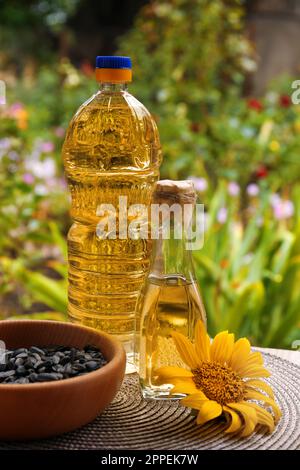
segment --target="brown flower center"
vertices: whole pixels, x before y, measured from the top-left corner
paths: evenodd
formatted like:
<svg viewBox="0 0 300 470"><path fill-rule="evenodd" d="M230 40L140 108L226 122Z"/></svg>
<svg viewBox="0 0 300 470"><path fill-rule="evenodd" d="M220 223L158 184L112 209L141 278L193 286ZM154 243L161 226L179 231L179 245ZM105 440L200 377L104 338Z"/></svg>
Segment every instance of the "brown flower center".
<svg viewBox="0 0 300 470"><path fill-rule="evenodd" d="M199 368L192 370L194 376L193 379L197 388L201 390L206 396L208 398L216 401L222 405L233 402L237 402L243 399L244 395L244 381L230 368L216 363L204 362Z"/></svg>

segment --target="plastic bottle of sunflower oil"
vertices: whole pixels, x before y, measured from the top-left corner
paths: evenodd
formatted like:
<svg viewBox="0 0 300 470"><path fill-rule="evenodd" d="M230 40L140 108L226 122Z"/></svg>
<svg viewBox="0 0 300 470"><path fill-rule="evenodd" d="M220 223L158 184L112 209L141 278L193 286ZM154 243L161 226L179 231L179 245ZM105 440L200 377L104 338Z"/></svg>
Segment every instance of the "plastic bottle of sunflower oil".
<svg viewBox="0 0 300 470"><path fill-rule="evenodd" d="M144 204L149 208L155 183L158 179L161 160L160 142L156 123L146 108L127 91L127 85L131 80L132 73L130 57L98 56L96 60L96 78L100 85L99 91L81 106L71 121L68 129L63 148L64 165L71 196L71 215L74 221L68 235L69 278L69 298L68 313L72 321L108 332L122 341L127 353L127 373L134 370L133 360L135 317L136 302L142 285L149 267L149 254L150 245L146 238L128 237L123 225L121 237L119 228L120 216L127 218L126 208L134 204ZM115 219L114 230L98 233L99 222L109 224L112 215Z"/></svg>
<svg viewBox="0 0 300 470"><path fill-rule="evenodd" d="M167 366L186 367L177 350L172 336L173 332L181 333L193 342L195 338L195 327L198 320L202 320L206 326L206 314L197 282L195 277L190 246L187 242L183 225L183 218L189 226L192 221L196 196L192 181L179 181L163 180L158 182L153 198L153 202L162 208L161 216L158 222L158 235L154 243L150 270L139 299L139 309L141 313L137 323L136 350L136 359L139 371L141 388L144 397L152 399L181 398L182 395L170 395L171 384L160 385L157 381L157 369ZM169 206L170 211L168 216L166 210Z"/></svg>

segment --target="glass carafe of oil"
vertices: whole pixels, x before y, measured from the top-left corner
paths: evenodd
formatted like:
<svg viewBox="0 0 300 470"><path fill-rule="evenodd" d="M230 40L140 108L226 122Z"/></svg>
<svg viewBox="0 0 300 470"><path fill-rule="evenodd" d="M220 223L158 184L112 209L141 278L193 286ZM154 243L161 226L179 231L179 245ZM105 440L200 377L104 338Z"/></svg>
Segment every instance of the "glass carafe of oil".
<svg viewBox="0 0 300 470"><path fill-rule="evenodd" d="M165 366L178 366L185 367L177 351L171 335L175 331L183 334L193 341L196 322L200 319L206 323L206 316L198 286L195 279L191 253L186 238L186 225L191 223L196 197L192 181L178 181L164 180L158 182L153 199L152 210L155 205L156 210L152 212L151 222L156 228L151 234L154 239L153 246L151 268L138 302L139 315L137 323L136 346L136 360L138 367L142 392L145 398L177 398L169 393L171 385L157 385L156 369ZM155 224L153 213L160 214Z"/></svg>

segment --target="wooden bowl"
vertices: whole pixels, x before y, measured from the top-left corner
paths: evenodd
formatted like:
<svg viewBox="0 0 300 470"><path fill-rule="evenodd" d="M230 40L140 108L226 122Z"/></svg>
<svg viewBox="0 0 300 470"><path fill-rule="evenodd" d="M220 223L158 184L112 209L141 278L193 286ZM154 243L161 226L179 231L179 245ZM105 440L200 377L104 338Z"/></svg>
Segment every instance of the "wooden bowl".
<svg viewBox="0 0 300 470"><path fill-rule="evenodd" d="M107 334L85 327L69 323L50 321L26 320L8 320L0 322L0 340L4 341L6 348L11 349L20 347L60 345L82 348L87 345L97 346L102 352L108 363L100 369L82 376L51 382L46 382L27 384L0 384L0 440L21 440L45 438L73 430L91 421L112 401L120 387L124 376L126 359L123 346Z"/></svg>

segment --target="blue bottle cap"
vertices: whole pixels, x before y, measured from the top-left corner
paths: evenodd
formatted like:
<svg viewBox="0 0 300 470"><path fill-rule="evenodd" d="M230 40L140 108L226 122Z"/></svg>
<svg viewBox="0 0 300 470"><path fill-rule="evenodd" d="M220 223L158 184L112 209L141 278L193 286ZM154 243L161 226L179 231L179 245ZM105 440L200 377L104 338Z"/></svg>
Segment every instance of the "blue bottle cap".
<svg viewBox="0 0 300 470"><path fill-rule="evenodd" d="M96 68L115 69L131 69L132 65L130 57L120 56L97 56L96 59Z"/></svg>

